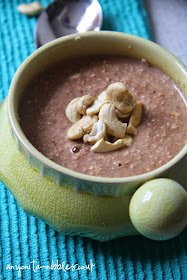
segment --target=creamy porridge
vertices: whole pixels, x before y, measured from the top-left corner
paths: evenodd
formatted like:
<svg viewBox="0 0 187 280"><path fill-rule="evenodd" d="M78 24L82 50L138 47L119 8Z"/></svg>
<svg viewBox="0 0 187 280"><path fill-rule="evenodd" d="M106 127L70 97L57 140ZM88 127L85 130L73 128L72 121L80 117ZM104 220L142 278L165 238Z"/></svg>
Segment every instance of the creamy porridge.
<svg viewBox="0 0 187 280"><path fill-rule="evenodd" d="M110 177L123 177L136 175L146 173L159 167L171 160L184 146L187 141L187 131L186 127L187 119L187 112L185 103L182 94L172 80L166 75L159 70L145 62L133 59L116 57L89 57L60 63L43 73L38 77L25 89L19 110L20 122L22 128L25 134L30 141L40 152L53 161L65 167L78 172L95 176ZM96 99L110 84L116 82L121 82L135 95L137 100L143 103L143 111L140 124L137 128L138 134L133 137L133 145L129 147L125 147L111 152L103 153L95 153L90 149L91 145L80 140L71 140L67 138L67 133L72 124L67 118L65 112L68 105L74 98L86 95L90 95Z"/></svg>

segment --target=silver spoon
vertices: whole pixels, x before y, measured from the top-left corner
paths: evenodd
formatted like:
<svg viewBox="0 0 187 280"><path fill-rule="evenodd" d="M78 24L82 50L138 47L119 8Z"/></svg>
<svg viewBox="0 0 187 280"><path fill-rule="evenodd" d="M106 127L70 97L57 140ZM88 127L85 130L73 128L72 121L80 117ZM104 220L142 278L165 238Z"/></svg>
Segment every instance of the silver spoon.
<svg viewBox="0 0 187 280"><path fill-rule="evenodd" d="M103 18L102 10L100 5L97 0L57 0L53 2L42 12L38 18L36 26L34 38L35 42L35 47L38 48L43 45L57 38L67 35L79 32L92 31L99 31L101 27Z"/></svg>

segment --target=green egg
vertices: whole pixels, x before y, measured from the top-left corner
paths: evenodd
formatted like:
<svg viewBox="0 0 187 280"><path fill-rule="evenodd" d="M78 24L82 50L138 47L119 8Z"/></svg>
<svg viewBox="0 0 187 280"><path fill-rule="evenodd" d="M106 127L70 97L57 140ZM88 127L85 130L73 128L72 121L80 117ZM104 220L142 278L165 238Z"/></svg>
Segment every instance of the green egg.
<svg viewBox="0 0 187 280"><path fill-rule="evenodd" d="M151 239L156 240L166 240L174 237L180 233L184 229L187 224L187 192L181 185L174 181L170 179L161 178L149 181L142 185L134 194L131 200L129 208L130 218L135 228L143 235Z"/></svg>

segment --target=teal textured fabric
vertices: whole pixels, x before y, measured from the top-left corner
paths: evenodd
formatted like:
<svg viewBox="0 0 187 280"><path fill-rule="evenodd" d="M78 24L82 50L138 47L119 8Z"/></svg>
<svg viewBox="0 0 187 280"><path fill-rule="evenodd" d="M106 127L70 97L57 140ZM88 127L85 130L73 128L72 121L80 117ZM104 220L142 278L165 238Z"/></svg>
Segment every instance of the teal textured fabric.
<svg viewBox="0 0 187 280"><path fill-rule="evenodd" d="M69 280L97 280L110 280L139 279L156 280L187 279L186 246L185 238L186 232L181 233L178 237L168 241L162 242L151 241L141 236L122 238L108 242L102 243L85 238L68 236L60 234L40 220L24 213L14 198L2 182L0 182L0 280L24 279L25 280ZM1 78L0 103L7 94L10 84L14 74L19 66L34 50L33 33L36 22L36 18L22 15L17 12L17 5L24 1L18 0L0 0L1 24ZM151 39L147 17L141 0L99 0L104 12L103 30L114 30L129 33ZM42 0L41 2L45 8L52 1ZM82 269L78 270L74 268L73 264L78 264ZM68 263L71 267L70 269L65 269ZM24 0L28 3L32 1Z"/></svg>

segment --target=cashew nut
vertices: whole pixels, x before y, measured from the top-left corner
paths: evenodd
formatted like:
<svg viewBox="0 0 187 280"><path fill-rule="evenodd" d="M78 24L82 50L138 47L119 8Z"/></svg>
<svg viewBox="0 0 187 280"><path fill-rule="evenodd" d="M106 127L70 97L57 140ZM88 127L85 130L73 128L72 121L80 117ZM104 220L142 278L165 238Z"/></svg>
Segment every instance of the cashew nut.
<svg viewBox="0 0 187 280"><path fill-rule="evenodd" d="M84 116L78 121L69 129L67 134L69 139L73 140L82 138L84 134L89 133L90 133L95 122L96 123L98 119L98 117L96 116L91 116L93 117L88 116Z"/></svg>
<svg viewBox="0 0 187 280"><path fill-rule="evenodd" d="M95 101L95 97L94 99L93 97L88 95L83 95L85 96L80 97L77 103L77 111L81 114L85 115L86 114L86 110L89 106L93 105L91 104Z"/></svg>
<svg viewBox="0 0 187 280"><path fill-rule="evenodd" d="M142 111L143 103L141 102L137 102L131 116L129 122L129 126L130 124L134 127L137 127L139 124L141 119Z"/></svg>
<svg viewBox="0 0 187 280"><path fill-rule="evenodd" d="M102 101L100 100L95 100L93 104L88 109L87 107L86 114L89 116L91 116L96 114L99 113L101 107L105 104L111 102L107 100Z"/></svg>
<svg viewBox="0 0 187 280"><path fill-rule="evenodd" d="M117 108L116 110L116 114L118 118L125 118L129 117L131 113L121 113Z"/></svg>
<svg viewBox="0 0 187 280"><path fill-rule="evenodd" d="M106 92L106 96L108 101L109 99L119 111L123 113L127 113L131 112L134 107L135 101L135 96L131 93L128 90L123 83L119 82L115 82L117 83L110 84L107 89Z"/></svg>
<svg viewBox="0 0 187 280"><path fill-rule="evenodd" d="M133 138L131 136L127 135L124 135L126 136L122 139L124 143L124 146L131 146L133 143Z"/></svg>
<svg viewBox="0 0 187 280"><path fill-rule="evenodd" d="M136 135L138 133L135 127L133 126L131 125L133 124L129 124L127 127L126 132L128 134Z"/></svg>
<svg viewBox="0 0 187 280"><path fill-rule="evenodd" d="M42 10L43 8L41 4L37 1L35 1L33 2L28 4L24 3L19 5L18 6L17 8L20 13L30 16L34 16L39 14Z"/></svg>
<svg viewBox="0 0 187 280"><path fill-rule="evenodd" d="M104 91L98 96L98 100L103 101L107 100L106 93L106 91Z"/></svg>
<svg viewBox="0 0 187 280"><path fill-rule="evenodd" d="M81 119L81 115L77 110L77 104L80 98L76 98L72 100L68 105L66 109L66 115L69 120L74 123L75 123L79 120Z"/></svg>
<svg viewBox="0 0 187 280"><path fill-rule="evenodd" d="M119 139L113 143L107 142L109 141L104 141L103 137L102 139L98 140L91 148L92 151L97 152L109 152L123 147L124 146L124 142L123 139Z"/></svg>
<svg viewBox="0 0 187 280"><path fill-rule="evenodd" d="M99 115L99 119L103 121L105 124L107 129L107 133L108 133L118 138L124 138L127 126L127 124L125 123L123 123L117 118L115 108L111 103L107 103L109 104L105 104L101 107Z"/></svg>
<svg viewBox="0 0 187 280"><path fill-rule="evenodd" d="M83 138L84 143L85 142L88 142L92 144L96 143L99 140L105 137L106 133L106 127L104 123L102 122L104 121L98 120L98 122L94 123L92 130L90 133L91 134L85 134Z"/></svg>

